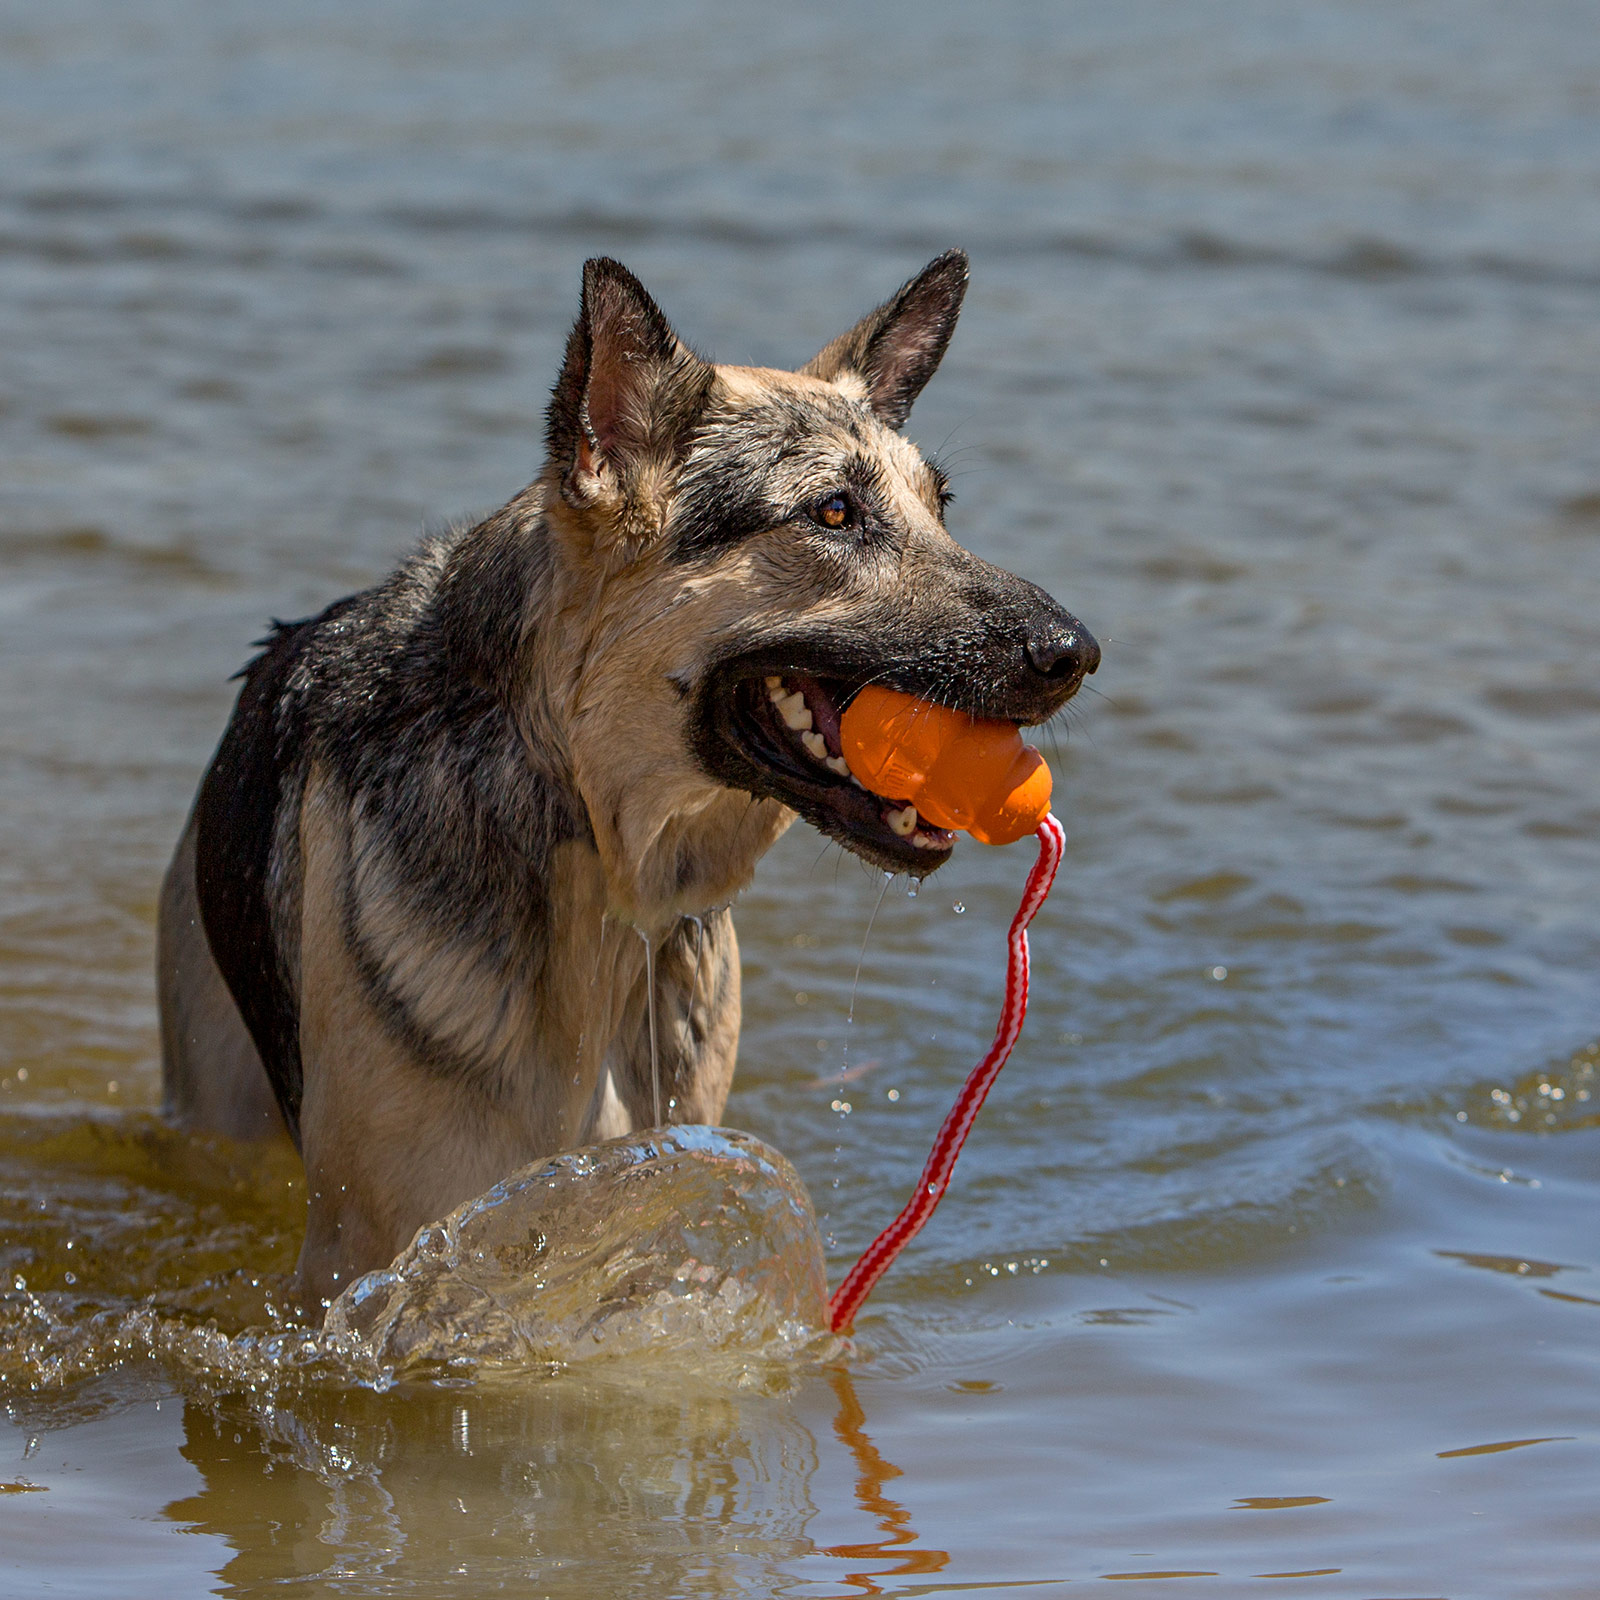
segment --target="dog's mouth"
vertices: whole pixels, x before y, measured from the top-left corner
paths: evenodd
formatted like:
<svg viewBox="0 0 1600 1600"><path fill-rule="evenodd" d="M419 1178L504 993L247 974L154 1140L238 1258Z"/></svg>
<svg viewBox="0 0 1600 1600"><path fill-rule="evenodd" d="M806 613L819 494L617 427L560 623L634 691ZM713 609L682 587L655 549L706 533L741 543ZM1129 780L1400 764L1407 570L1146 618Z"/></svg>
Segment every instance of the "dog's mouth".
<svg viewBox="0 0 1600 1600"><path fill-rule="evenodd" d="M721 778L790 806L814 826L865 859L889 871L924 876L949 859L956 835L923 819L905 797L878 795L864 787L848 768L840 747L840 719L858 687L844 681L790 670L757 672L724 679L715 695L711 713L723 759L712 758Z"/></svg>

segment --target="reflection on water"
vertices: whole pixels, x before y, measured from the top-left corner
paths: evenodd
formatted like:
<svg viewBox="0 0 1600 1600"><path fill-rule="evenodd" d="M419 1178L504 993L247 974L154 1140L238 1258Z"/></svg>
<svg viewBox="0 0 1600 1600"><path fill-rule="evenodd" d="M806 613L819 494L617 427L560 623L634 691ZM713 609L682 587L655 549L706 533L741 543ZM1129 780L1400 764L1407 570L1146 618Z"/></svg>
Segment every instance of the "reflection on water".
<svg viewBox="0 0 1600 1600"><path fill-rule="evenodd" d="M809 1483L817 1465L813 1438L785 1407L766 1398L641 1375L624 1387L561 1379L517 1387L410 1388L383 1396L364 1391L307 1390L261 1413L230 1402L185 1406L183 1456L201 1475L199 1492L166 1505L163 1515L197 1532L215 1532L242 1548L221 1573L227 1594L253 1594L283 1583L376 1584L399 1579L419 1593L441 1592L468 1573L478 1592L532 1583L540 1594L586 1596L596 1593L594 1561L627 1550L625 1570L659 1585L659 1593L746 1593L754 1571L808 1551Z"/></svg>
<svg viewBox="0 0 1600 1600"><path fill-rule="evenodd" d="M838 1367L826 1375L835 1402L831 1430L854 1464L856 1504L876 1526L876 1539L817 1548L806 1530L818 1513L812 1492L820 1457L811 1429L776 1395L739 1395L679 1378L667 1387L645 1374L603 1383L566 1377L509 1389L501 1383L401 1389L388 1394L308 1388L261 1409L229 1400L184 1406L181 1454L201 1475L199 1492L166 1504L162 1514L190 1531L237 1539L242 1527L261 1531L221 1573L225 1593L247 1594L283 1582L379 1583L403 1565L405 1581L423 1590L467 1571L485 1587L525 1581L552 1595L593 1593L593 1560L624 1545L661 1593L744 1593L763 1561L818 1555L852 1569L834 1580L847 1593L905 1593L893 1579L943 1572L950 1554L920 1544L908 1511L884 1489L903 1472L876 1449L850 1372Z"/></svg>
<svg viewBox="0 0 1600 1600"><path fill-rule="evenodd" d="M1118 1576L1123 1591L1585 1600L1594 1587L1596 1257L1600 647L1600 35L1583 5L1129 5L653 6L107 5L0 4L0 1455L0 1590L105 1593L134 1561L157 1591L649 1594L963 1593ZM958 536L1058 593L1107 647L1094 689L1047 738L1070 844L1060 884L1036 927L1030 1026L976 1127L951 1196L867 1307L844 1388L808 1363L722 1375L630 1358L618 1376L404 1379L316 1339L284 1292L305 1199L291 1152L178 1140L158 1124L150 939L157 881L251 638L383 573L423 525L500 504L537 469L539 418L588 253L620 254L712 354L793 365L933 253L958 242L975 256L969 309L911 430L952 469ZM736 908L746 971L744 1046L728 1118L786 1154L818 1203L834 1279L903 1199L957 1083L988 1041L1022 859L968 848L914 899L888 894L852 980L881 882L796 829Z"/></svg>
<svg viewBox="0 0 1600 1600"><path fill-rule="evenodd" d="M844 1580L856 1592L875 1594L888 1593L876 1579L942 1572L950 1563L950 1553L927 1547L909 1548L919 1541L908 1510L885 1492L885 1485L903 1475L902 1469L884 1459L865 1429L865 1414L848 1371L837 1368L828 1375L839 1403L833 1427L839 1440L850 1452L858 1469L855 1491L858 1506L876 1521L879 1537L871 1542L828 1546L825 1555L852 1561L891 1561L890 1565L872 1574L854 1573Z"/></svg>

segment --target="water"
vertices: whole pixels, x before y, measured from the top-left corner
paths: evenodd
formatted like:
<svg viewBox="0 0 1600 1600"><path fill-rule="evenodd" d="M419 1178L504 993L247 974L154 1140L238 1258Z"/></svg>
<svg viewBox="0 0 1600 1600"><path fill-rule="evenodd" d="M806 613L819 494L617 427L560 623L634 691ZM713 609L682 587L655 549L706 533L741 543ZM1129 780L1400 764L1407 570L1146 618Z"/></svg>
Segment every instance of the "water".
<svg viewBox="0 0 1600 1600"><path fill-rule="evenodd" d="M1586 5L1307 5L641 7L95 5L0 8L0 1285L0 1455L0 1591L145 1592L627 1595L1068 1592L1117 1576L1119 1593L1574 1600L1594 1594L1599 1508L1596 756L1600 756L1600 40ZM159 1127L151 955L155 886L251 638L381 573L422 526L496 506L526 480L584 255L619 254L712 354L792 365L947 244L974 252L969 310L911 431L955 468L959 535L1057 592L1101 638L1107 662L1048 753L1070 846L1059 887L1034 929L1034 1010L937 1217L877 1291L848 1362L779 1364L740 1381L637 1359L546 1378L379 1382L307 1342L281 1292L305 1196L292 1159L178 1141ZM845 1020L877 878L794 831L736 908L746 972L743 1062L727 1118L784 1151L828 1213L831 1282L902 1201L958 1082L989 1041L1026 851L962 847L934 893L886 898Z"/></svg>

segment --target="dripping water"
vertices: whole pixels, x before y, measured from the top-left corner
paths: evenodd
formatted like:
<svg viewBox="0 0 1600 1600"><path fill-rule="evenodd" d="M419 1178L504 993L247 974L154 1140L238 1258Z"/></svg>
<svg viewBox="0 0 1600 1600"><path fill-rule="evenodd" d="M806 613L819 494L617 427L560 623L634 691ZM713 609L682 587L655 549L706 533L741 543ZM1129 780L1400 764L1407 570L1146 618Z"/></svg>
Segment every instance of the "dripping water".
<svg viewBox="0 0 1600 1600"><path fill-rule="evenodd" d="M858 959L854 974L850 1001L846 1022L853 1027L856 998L866 949L878 914L886 897L888 889L893 880L891 874L885 873L879 895L868 921L858 955ZM846 1040L846 1051L849 1046Z"/></svg>
<svg viewBox="0 0 1600 1600"><path fill-rule="evenodd" d="M893 879L893 874L883 873L883 882L864 931L853 979L847 1017L847 1031L842 1050L839 1071L841 1093L835 1100L836 1107L842 1100L849 1067L850 1030L853 1030L856 1001L865 954L875 923ZM832 1191L840 1187L840 1170L843 1154L843 1140L836 1140L833 1150L833 1174L830 1185ZM836 1246L837 1240L831 1229L831 1207L823 1210L821 1220L829 1248Z"/></svg>
<svg viewBox="0 0 1600 1600"><path fill-rule="evenodd" d="M654 1127L662 1126L661 1090L656 1019L655 980L655 953L652 941L642 929L635 929L645 948L645 971L647 1022L650 1050Z"/></svg>
<svg viewBox="0 0 1600 1600"><path fill-rule="evenodd" d="M589 1019L594 1015L594 997L603 958L608 931L609 912L603 910L599 921L599 934L586 1003L581 1020L575 1054L573 1083L575 1087L580 1085L583 1077L584 1051L587 1040ZM569 1134L573 1131L566 1127L566 1109L564 1103L561 1112L563 1132Z"/></svg>

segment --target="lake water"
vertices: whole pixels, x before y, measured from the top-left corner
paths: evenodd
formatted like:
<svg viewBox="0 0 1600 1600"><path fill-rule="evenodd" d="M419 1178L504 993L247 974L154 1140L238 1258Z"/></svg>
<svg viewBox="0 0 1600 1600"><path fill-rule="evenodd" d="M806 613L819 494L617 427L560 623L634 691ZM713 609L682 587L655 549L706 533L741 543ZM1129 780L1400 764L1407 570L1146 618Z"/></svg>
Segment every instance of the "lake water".
<svg viewBox="0 0 1600 1600"><path fill-rule="evenodd" d="M1600 1595L1600 679L1600 32L1589 4L749 4L144 4L4 2L0 18L0 1586L5 1595L984 1595L1008 1592L1477 1600ZM962 330L909 430L954 466L957 537L1052 589L1102 640L1106 663L1052 749L1068 859L1035 933L1034 1011L937 1218L875 1295L849 1362L697 1375L644 1362L541 1379L370 1387L268 1340L270 1288L296 1251L303 1192L292 1155L191 1145L161 1129L151 965L156 884L252 638L381 575L424 526L496 507L537 471L539 421L587 254L620 255L697 345L722 358L793 365L947 245L974 255ZM880 880L797 828L739 903L747 1023L729 1121L781 1147L823 1211L834 1279L900 1202L997 1009L1004 934L1031 852L970 846L913 898L891 887L851 983Z"/></svg>

